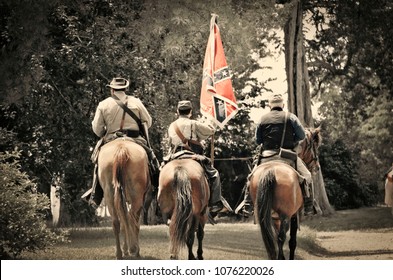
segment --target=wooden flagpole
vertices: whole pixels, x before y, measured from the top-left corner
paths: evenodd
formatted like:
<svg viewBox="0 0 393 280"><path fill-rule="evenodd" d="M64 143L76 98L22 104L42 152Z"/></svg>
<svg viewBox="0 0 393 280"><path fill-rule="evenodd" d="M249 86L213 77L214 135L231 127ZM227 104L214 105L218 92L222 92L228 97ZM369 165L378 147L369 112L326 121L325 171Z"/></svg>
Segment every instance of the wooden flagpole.
<svg viewBox="0 0 393 280"><path fill-rule="evenodd" d="M210 148L211 148L210 153L210 157L213 167L214 165L214 137L215 139L214 135L215 135L214 133L211 137L211 141Z"/></svg>

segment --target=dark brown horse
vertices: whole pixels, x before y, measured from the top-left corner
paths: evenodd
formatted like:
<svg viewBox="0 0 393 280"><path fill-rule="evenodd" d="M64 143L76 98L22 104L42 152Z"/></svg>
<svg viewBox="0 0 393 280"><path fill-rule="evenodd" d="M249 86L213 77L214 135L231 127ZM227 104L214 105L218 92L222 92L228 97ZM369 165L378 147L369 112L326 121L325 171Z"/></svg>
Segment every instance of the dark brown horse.
<svg viewBox="0 0 393 280"><path fill-rule="evenodd" d="M296 244L296 238L299 220L299 214L303 206L303 197L297 172L288 164L279 160L274 160L259 165L253 173L250 179L250 192L255 208L264 244L268 254L269 259L285 259L284 255L283 248L288 230L290 229L290 237L289 244L290 252L289 259L294 259ZM317 152L320 142L319 129L306 131L306 139L302 141L301 146L302 150L299 155L305 162L310 171L315 170L319 167Z"/></svg>
<svg viewBox="0 0 393 280"><path fill-rule="evenodd" d="M180 248L187 244L188 250L188 259L195 259L192 249L196 231L198 240L197 259L202 260L203 256L202 242L204 237L204 227L206 223L208 215L208 203L210 195L209 186L202 167L198 162L192 159L175 159L166 164L162 169L160 173L159 182L158 203L162 214L170 218L169 230L170 236L170 259L178 259Z"/></svg>
<svg viewBox="0 0 393 280"><path fill-rule="evenodd" d="M104 198L110 214L112 218L112 223L116 241L116 259L122 259L123 255L128 256L139 257L139 235L140 225L139 220L146 193L150 190L150 183L147 154L141 146L132 141L122 138L110 142L102 146L98 159L98 175L99 181L104 191ZM124 234L123 253L120 247L120 231Z"/></svg>

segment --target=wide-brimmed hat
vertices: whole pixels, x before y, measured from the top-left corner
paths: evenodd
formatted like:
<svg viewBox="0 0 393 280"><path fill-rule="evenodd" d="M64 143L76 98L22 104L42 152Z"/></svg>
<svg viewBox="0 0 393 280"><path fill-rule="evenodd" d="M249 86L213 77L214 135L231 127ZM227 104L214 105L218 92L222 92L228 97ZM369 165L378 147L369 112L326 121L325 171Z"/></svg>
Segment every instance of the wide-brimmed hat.
<svg viewBox="0 0 393 280"><path fill-rule="evenodd" d="M192 109L192 105L191 101L187 100L181 100L183 101L179 101L178 104L177 109L180 110Z"/></svg>
<svg viewBox="0 0 393 280"><path fill-rule="evenodd" d="M284 100L281 94L276 94L272 96L269 100L269 105L271 108L276 107L283 107L284 103Z"/></svg>
<svg viewBox="0 0 393 280"><path fill-rule="evenodd" d="M124 89L128 87L129 85L129 81L127 79L121 78L113 78L111 82L107 87L110 87L114 89Z"/></svg>

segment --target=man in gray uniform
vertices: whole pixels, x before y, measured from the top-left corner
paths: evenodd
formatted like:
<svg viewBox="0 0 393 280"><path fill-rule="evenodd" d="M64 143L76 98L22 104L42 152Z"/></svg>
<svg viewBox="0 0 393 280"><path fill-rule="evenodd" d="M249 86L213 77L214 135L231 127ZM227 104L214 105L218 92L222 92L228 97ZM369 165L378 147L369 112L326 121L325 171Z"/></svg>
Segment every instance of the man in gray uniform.
<svg viewBox="0 0 393 280"><path fill-rule="evenodd" d="M195 120L191 120L192 112L192 106L191 102L187 100L184 100L179 102L177 107L178 119L170 124L168 130L168 134L171 144L171 148L174 153L184 150L191 150L196 153L202 155L203 153L203 147L200 141L204 140L214 134L215 128L212 124L208 124ZM213 166L210 160L206 156L202 163L202 165L209 180L209 184L211 189L211 195L209 204L211 213L214 214L219 212L224 208L221 195L221 186L219 173Z"/></svg>
<svg viewBox="0 0 393 280"><path fill-rule="evenodd" d="M149 167L153 185L157 188L159 164L152 150L149 146L149 142L147 130L152 126L152 118L140 99L132 96L126 95L125 90L129 85L129 81L123 78L114 78L108 86L110 88L111 96L100 102L97 108L92 124L93 132L102 139L96 147L94 154L95 171L94 172L93 187L81 197L87 200L94 208L98 207L102 200L103 196L103 192L101 187L98 182L96 174L98 153L100 146L106 142L113 140L119 137L129 137L144 148L147 153L149 160ZM129 114L127 110L131 111Z"/></svg>
<svg viewBox="0 0 393 280"><path fill-rule="evenodd" d="M262 151L267 151L278 152L282 148L295 151L296 148L299 142L305 138L305 130L297 116L289 112L283 112L284 102L282 94L275 94L269 101L270 112L262 116L257 126L255 136L257 145L262 145ZM301 159L297 156L296 164L297 170L304 179L305 183L304 190L304 213L306 216L315 214L313 204L312 189L313 183L311 174ZM251 214L253 210L252 202L247 187L245 194L243 213L247 216ZM285 136L283 134L285 130Z"/></svg>

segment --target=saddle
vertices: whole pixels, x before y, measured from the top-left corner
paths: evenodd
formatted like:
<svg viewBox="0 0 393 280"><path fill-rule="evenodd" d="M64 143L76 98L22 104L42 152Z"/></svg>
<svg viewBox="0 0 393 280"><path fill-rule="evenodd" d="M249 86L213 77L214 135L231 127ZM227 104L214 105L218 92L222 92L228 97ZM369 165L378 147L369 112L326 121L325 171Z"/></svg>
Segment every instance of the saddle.
<svg viewBox="0 0 393 280"><path fill-rule="evenodd" d="M272 160L281 161L288 164L289 165L296 170L297 153L291 150L281 148L277 150L265 150L261 152L260 159L260 163L263 163L268 162Z"/></svg>
<svg viewBox="0 0 393 280"><path fill-rule="evenodd" d="M205 156L197 154L191 151L187 150L183 150L176 152L168 155L163 158L163 165L167 163L172 160L177 159L192 159L197 161L202 164L203 162L207 160L207 159Z"/></svg>
<svg viewBox="0 0 393 280"><path fill-rule="evenodd" d="M294 151L286 149L281 149L279 150L266 150L262 152L260 157L260 161L257 165L262 164L269 162L274 161L287 164L288 165L295 171L298 176L299 182L301 185L305 180L305 179L297 170L296 163L297 159L297 155Z"/></svg>
<svg viewBox="0 0 393 280"><path fill-rule="evenodd" d="M118 132L111 134L109 134L101 138L96 144L91 156L91 160L94 164L97 162L100 149L102 146L110 142L119 138L124 138L124 140L135 142L135 143L140 145L145 148L146 147L147 147L145 142L144 139L129 137L126 133L119 131Z"/></svg>

